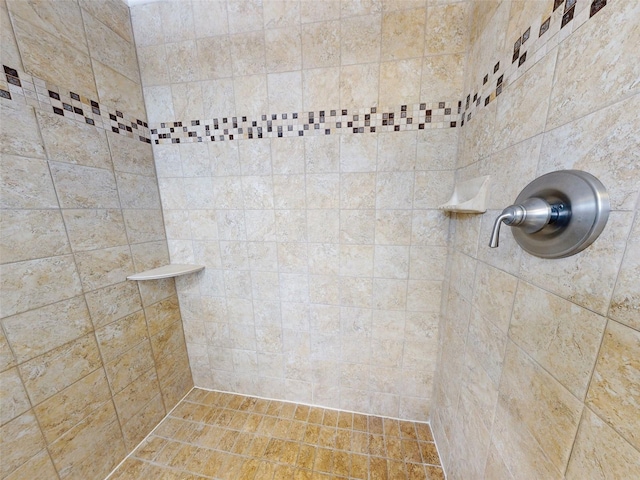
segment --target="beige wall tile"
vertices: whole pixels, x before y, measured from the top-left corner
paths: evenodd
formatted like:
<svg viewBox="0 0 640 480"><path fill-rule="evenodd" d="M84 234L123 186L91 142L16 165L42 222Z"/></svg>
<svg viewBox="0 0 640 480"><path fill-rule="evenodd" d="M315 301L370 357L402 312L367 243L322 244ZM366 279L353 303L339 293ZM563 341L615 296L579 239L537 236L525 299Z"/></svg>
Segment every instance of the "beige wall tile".
<svg viewBox="0 0 640 480"><path fill-rule="evenodd" d="M65 388L99 367L101 362L93 334L89 334L54 349L41 356L37 357L22 364L19 367L26 389L33 404L37 404Z"/></svg>
<svg viewBox="0 0 640 480"><path fill-rule="evenodd" d="M230 36L231 58L233 69L233 75L238 76L253 75L266 73L265 52L265 40L263 32L249 32Z"/></svg>
<svg viewBox="0 0 640 480"><path fill-rule="evenodd" d="M264 30L265 40L266 68L267 73L282 72L296 70L300 70L302 63L302 50L301 31L298 26L291 26L283 28Z"/></svg>
<svg viewBox="0 0 640 480"><path fill-rule="evenodd" d="M103 2L97 2L89 0L81 0L79 3L81 7L128 42L133 42L133 33L131 25L130 14L126 4L122 4L115 0L110 0Z"/></svg>
<svg viewBox="0 0 640 480"><path fill-rule="evenodd" d="M138 45L136 49L137 51L138 62L140 71L141 85L146 86L162 85L170 83L169 71L168 71L166 51L165 47L162 43L161 45L156 45L144 46Z"/></svg>
<svg viewBox="0 0 640 480"><path fill-rule="evenodd" d="M0 112L5 120L0 126L0 150L4 154L12 154L24 156L31 158L45 158L45 152L42 141L37 129L37 125L34 111L32 107L4 102L0 106Z"/></svg>
<svg viewBox="0 0 640 480"><path fill-rule="evenodd" d="M508 331L517 284L517 278L479 261L476 273L473 303L486 318L490 318L493 323L504 333Z"/></svg>
<svg viewBox="0 0 640 480"><path fill-rule="evenodd" d="M96 328L116 320L134 312L142 308L141 297L135 282L125 281L125 282L116 284L86 293L85 296L94 326Z"/></svg>
<svg viewBox="0 0 640 480"><path fill-rule="evenodd" d="M96 410L54 443L49 446L49 450L54 463L63 478L88 478L98 476L108 472L116 466L125 453L124 445L115 410L111 402L107 402ZM104 455L97 456L93 453L104 445L111 445Z"/></svg>
<svg viewBox="0 0 640 480"><path fill-rule="evenodd" d="M161 44L164 40L164 34L162 28L161 4L151 4L139 5L130 10L131 14L131 20L134 33L135 42L137 46L144 46Z"/></svg>
<svg viewBox="0 0 640 480"><path fill-rule="evenodd" d="M148 333L144 313L139 311L99 329L95 332L103 359L108 362L120 355L148 337Z"/></svg>
<svg viewBox="0 0 640 480"><path fill-rule="evenodd" d="M32 412L28 412L8 423L0 428L0 447L3 453L3 461L0 467L1 474L6 477L10 473L27 461L45 447L45 443L35 417Z"/></svg>
<svg viewBox="0 0 640 480"><path fill-rule="evenodd" d="M610 56L605 54L607 48L615 48L622 59L626 56L627 48L637 40L640 33L621 19L637 16L639 5L623 3L598 13L604 14L595 21L590 21L577 31L570 42L564 41L560 47L558 68L551 95L549 111L549 127L556 127L633 94L638 92L638 65L633 62L614 62ZM607 78L603 79L591 72L607 72Z"/></svg>
<svg viewBox="0 0 640 480"><path fill-rule="evenodd" d="M640 252L638 238L640 238L640 221L637 215L627 242L627 247L618 276L616 285L609 309L609 317L640 331L640 320L637 314L640 302L635 284L637 279L640 267Z"/></svg>
<svg viewBox="0 0 640 480"><path fill-rule="evenodd" d="M421 57L424 52L424 35L427 16L426 8L419 9L384 13L382 17L382 36L381 59L383 61L403 59L417 57Z"/></svg>
<svg viewBox="0 0 640 480"><path fill-rule="evenodd" d="M66 254L70 253L69 244L60 213L54 210L1 210L0 215L0 257L2 263L7 263Z"/></svg>
<svg viewBox="0 0 640 480"><path fill-rule="evenodd" d="M464 52L467 46L469 13L469 2L460 2L448 5L429 5L427 12L427 17L425 35L425 52L433 54L452 53L457 53Z"/></svg>
<svg viewBox="0 0 640 480"><path fill-rule="evenodd" d="M345 108L359 108L362 106L373 107L378 105L380 78L380 68L379 64L373 63L368 64L343 66L340 71L340 105Z"/></svg>
<svg viewBox="0 0 640 480"><path fill-rule="evenodd" d="M640 453L632 447L614 430L601 419L588 409L585 409L567 471L566 477L570 479L590 477L595 478L618 478L633 477L637 466L640 462Z"/></svg>
<svg viewBox="0 0 640 480"><path fill-rule="evenodd" d="M123 208L141 208L154 209L160 207L160 201L158 189L158 184L155 178L123 172L116 172L116 178L120 200Z"/></svg>
<svg viewBox="0 0 640 480"><path fill-rule="evenodd" d="M114 401L119 420L124 425L137 415L151 401L160 394L160 390L155 369L153 368L144 373L123 390L114 396ZM159 402L163 411L162 402Z"/></svg>
<svg viewBox="0 0 640 480"><path fill-rule="evenodd" d="M38 356L90 332L92 327L87 308L84 299L80 296L37 309L32 310L4 319L2 323L13 352L20 363Z"/></svg>
<svg viewBox="0 0 640 480"><path fill-rule="evenodd" d="M127 450L133 448L139 444L146 436L164 417L165 411L161 395L158 394L133 417L126 423L122 427L125 443Z"/></svg>
<svg viewBox="0 0 640 480"><path fill-rule="evenodd" d="M340 105L340 68L336 67L328 67L330 68L307 69L303 70L302 74L303 88L303 107L305 111L314 111ZM328 137L308 137L307 140L326 138Z"/></svg>
<svg viewBox="0 0 640 480"><path fill-rule="evenodd" d="M340 66L340 44L341 34L339 21L328 21L302 25L302 64L304 69L336 66Z"/></svg>
<svg viewBox="0 0 640 480"><path fill-rule="evenodd" d="M88 291L93 290L115 284L124 281L127 275L131 275L134 271L129 245L85 252L77 253L75 257L83 288Z"/></svg>
<svg viewBox="0 0 640 480"><path fill-rule="evenodd" d="M64 210L63 213L72 248L74 252L98 249L122 245L126 245L127 241L124 222L121 210L96 210L85 209L81 210Z"/></svg>
<svg viewBox="0 0 640 480"><path fill-rule="evenodd" d="M50 173L46 161L3 154L0 162L1 182L3 194L0 199L0 205L4 208L57 208L58 204Z"/></svg>
<svg viewBox="0 0 640 480"><path fill-rule="evenodd" d="M52 161L76 164L108 169L112 168L105 132L90 125L85 125L39 109L36 114L42 136L47 152L48 159Z"/></svg>
<svg viewBox="0 0 640 480"><path fill-rule="evenodd" d="M269 111L278 112L294 112L302 110L303 101L302 88L302 76L300 71L295 72L275 73L267 75L269 107Z"/></svg>
<svg viewBox="0 0 640 480"><path fill-rule="evenodd" d="M375 14L355 17L345 18L341 21L341 64L346 65L378 62L380 57L382 19L380 14Z"/></svg>
<svg viewBox="0 0 640 480"><path fill-rule="evenodd" d="M524 282L519 282L509 333L510 338L553 375L578 398L584 398L595 361L606 322L605 318L575 305Z"/></svg>
<svg viewBox="0 0 640 480"><path fill-rule="evenodd" d="M9 480L18 480L26 477L35 480L44 480L55 477L57 473L50 457L46 450L43 450L32 457L15 470L9 476L5 477Z"/></svg>
<svg viewBox="0 0 640 480"><path fill-rule="evenodd" d="M61 208L119 208L120 204L113 171L55 162L50 162L50 167L60 202Z"/></svg>
<svg viewBox="0 0 640 480"><path fill-rule="evenodd" d="M34 412L42 429L46 441L51 444L62 435L77 424L110 399L110 393L104 370L100 368L36 406Z"/></svg>
<svg viewBox="0 0 640 480"><path fill-rule="evenodd" d="M638 432L638 422L637 411L638 395L636 387L640 368L638 364L638 350L640 346L640 333L616 322L609 320L603 342L587 395L586 402L591 408L618 431L629 442L637 448L640 443Z"/></svg>
<svg viewBox="0 0 640 480"><path fill-rule="evenodd" d="M15 358L9 346L8 342L4 333L4 331L0 331L0 371L4 371L10 368L16 364Z"/></svg>
<svg viewBox="0 0 640 480"><path fill-rule="evenodd" d="M153 357L149 341L145 339L133 348L114 360L104 365L109 382L113 392L116 393L122 390L134 380L153 366Z"/></svg>
<svg viewBox="0 0 640 480"><path fill-rule="evenodd" d="M398 61L386 62L380 63L380 84L379 101L381 105L413 104L420 102L420 86L422 61L419 59L408 59Z"/></svg>
<svg viewBox="0 0 640 480"><path fill-rule="evenodd" d="M14 367L0 374L0 381L3 387L0 393L0 424L3 425L24 413L31 408L28 398L21 379L19 376L17 368Z"/></svg>
<svg viewBox="0 0 640 480"><path fill-rule="evenodd" d="M72 256L67 255L9 264L3 267L3 273L1 282L3 294L2 303L2 316L8 316L76 296L81 293L80 281ZM55 278L56 282L51 282L50 278Z"/></svg>
<svg viewBox="0 0 640 480"><path fill-rule="evenodd" d="M92 98L98 97L92 71L90 57L81 50L76 49L76 45L82 46L82 43L71 43L57 35L51 34L32 25L18 16L13 16L13 22L14 30L23 58L24 65L27 73L34 75L55 85L72 85L77 93L87 95ZM56 62L51 62L50 58L56 58Z"/></svg>
<svg viewBox="0 0 640 480"><path fill-rule="evenodd" d="M428 56L424 57L422 65L422 72L420 92L420 101L439 101L451 98L460 98L463 93L463 78L462 74L464 66L464 55L460 53L455 54Z"/></svg>

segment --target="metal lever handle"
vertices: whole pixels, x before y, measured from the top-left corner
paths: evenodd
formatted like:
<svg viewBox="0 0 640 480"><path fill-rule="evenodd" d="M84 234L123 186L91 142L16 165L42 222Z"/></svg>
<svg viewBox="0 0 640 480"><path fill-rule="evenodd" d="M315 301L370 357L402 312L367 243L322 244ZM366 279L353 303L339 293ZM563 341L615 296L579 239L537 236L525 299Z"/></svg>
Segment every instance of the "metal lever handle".
<svg viewBox="0 0 640 480"><path fill-rule="evenodd" d="M534 197L525 200L522 204L506 207L500 215L496 218L489 244L489 248L497 248L499 244L499 233L502 222L509 226L521 228L528 233L533 233L540 230L552 220L552 208L547 202L539 198Z"/></svg>

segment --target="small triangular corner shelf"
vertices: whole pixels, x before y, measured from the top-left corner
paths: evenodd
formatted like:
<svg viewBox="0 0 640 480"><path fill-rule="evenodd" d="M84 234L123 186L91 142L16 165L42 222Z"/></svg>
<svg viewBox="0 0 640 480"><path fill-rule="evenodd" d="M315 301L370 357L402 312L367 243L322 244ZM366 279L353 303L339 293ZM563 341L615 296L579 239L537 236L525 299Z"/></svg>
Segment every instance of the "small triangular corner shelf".
<svg viewBox="0 0 640 480"><path fill-rule="evenodd" d="M483 213L487 210L486 205L487 201L490 176L483 176L462 182L454 187L453 193L450 199L446 203L439 206L439 209L452 212L465 213Z"/></svg>
<svg viewBox="0 0 640 480"><path fill-rule="evenodd" d="M182 264L173 264L145 271L128 276L127 279L140 281L160 279L175 277L197 272L202 270L206 267L204 265Z"/></svg>

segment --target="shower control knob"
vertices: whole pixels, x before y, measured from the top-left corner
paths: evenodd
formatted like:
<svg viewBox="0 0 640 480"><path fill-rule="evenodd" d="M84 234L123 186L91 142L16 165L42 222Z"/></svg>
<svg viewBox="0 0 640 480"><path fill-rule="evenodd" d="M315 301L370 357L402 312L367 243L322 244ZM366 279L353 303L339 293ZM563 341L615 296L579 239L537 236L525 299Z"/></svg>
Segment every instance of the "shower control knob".
<svg viewBox="0 0 640 480"><path fill-rule="evenodd" d="M503 223L513 228L513 235L518 244L530 254L544 258L560 258L573 255L583 250L596 240L606 225L610 209L609 196L603 184L595 177L587 172L576 170L565 170L549 173L536 179L524 188L517 198L514 204L504 209L495 221L489 244L490 249L498 247L500 228Z"/></svg>

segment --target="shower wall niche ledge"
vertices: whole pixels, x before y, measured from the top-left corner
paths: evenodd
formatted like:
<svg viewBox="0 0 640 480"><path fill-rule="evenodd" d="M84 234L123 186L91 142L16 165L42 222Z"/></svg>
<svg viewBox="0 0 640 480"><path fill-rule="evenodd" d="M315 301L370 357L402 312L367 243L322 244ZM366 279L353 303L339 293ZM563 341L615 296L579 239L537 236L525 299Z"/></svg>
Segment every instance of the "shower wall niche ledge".
<svg viewBox="0 0 640 480"><path fill-rule="evenodd" d="M130 275L126 278L129 280L133 280L142 281L160 279L175 277L194 273L202 270L206 267L204 265L184 264L172 264Z"/></svg>

